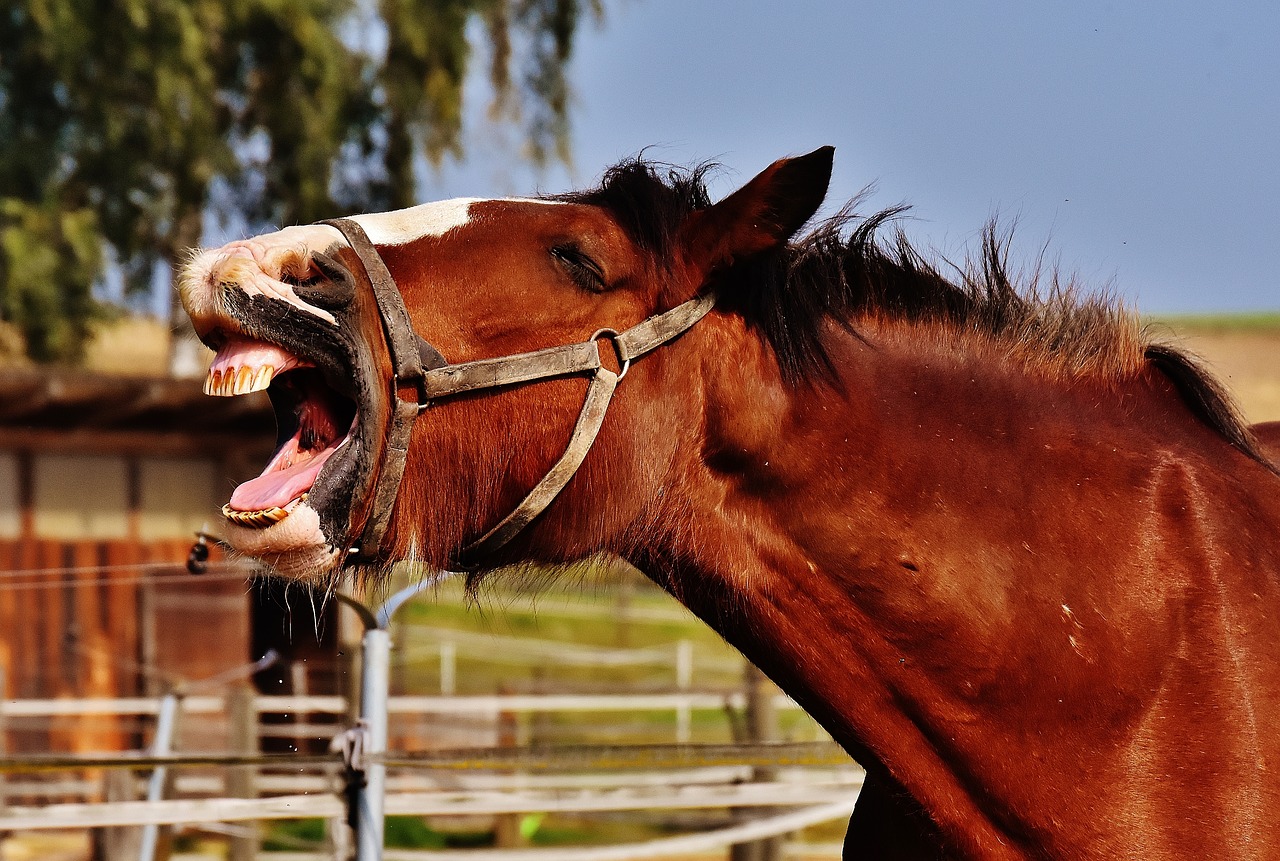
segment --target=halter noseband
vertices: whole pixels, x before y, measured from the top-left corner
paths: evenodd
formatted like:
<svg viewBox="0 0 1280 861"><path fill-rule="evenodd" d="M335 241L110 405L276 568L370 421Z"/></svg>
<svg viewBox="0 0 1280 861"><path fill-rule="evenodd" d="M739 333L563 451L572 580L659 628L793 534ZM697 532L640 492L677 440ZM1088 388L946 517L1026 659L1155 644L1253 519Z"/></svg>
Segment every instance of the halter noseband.
<svg viewBox="0 0 1280 861"><path fill-rule="evenodd" d="M342 232L366 270L375 297L393 369L391 388L394 398L381 467L370 496L372 502L359 539L348 562L374 561L379 558L404 472L414 419L434 402L457 394L579 374L591 375L584 402L565 451L516 508L482 536L461 549L456 562L463 568L473 567L486 556L502 548L550 505L581 465L596 438L617 385L634 360L677 337L705 316L715 303L713 294L698 296L621 332L602 328L584 342L507 356L450 364L434 346L417 335L394 279L361 225L345 218L323 221ZM599 341L610 340L621 368L617 373L602 365Z"/></svg>

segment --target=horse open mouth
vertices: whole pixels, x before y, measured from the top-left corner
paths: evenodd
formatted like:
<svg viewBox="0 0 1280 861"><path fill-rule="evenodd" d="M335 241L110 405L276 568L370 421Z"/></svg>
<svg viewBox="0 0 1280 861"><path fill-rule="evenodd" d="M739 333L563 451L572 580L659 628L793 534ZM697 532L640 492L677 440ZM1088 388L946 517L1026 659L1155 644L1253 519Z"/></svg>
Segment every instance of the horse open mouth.
<svg viewBox="0 0 1280 861"><path fill-rule="evenodd" d="M230 522L244 527L262 529L284 520L308 495L328 461L350 440L356 425L357 410L355 401L334 389L320 369L273 344L232 336L219 349L205 383L205 393L220 396L238 396L265 389L274 408L278 433L276 451L260 475L237 486L221 512Z"/></svg>

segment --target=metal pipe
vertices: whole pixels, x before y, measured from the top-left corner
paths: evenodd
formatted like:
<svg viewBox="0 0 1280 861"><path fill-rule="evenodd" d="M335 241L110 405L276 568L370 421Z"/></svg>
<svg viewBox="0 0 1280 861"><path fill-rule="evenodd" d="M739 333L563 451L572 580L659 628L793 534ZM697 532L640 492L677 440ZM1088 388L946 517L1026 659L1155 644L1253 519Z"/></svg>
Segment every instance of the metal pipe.
<svg viewBox="0 0 1280 861"><path fill-rule="evenodd" d="M356 611L365 626L362 645L360 724L363 730L362 750L351 765L355 770L363 772L363 782L354 788L356 859L360 861L382 861L384 845L384 805L386 769L382 756L386 751L388 739L388 705L390 682L390 656L391 640L389 628L392 616L412 596L450 576L453 572L441 571L410 584L387 599L375 615L362 604L342 594L337 595L338 599Z"/></svg>
<svg viewBox="0 0 1280 861"><path fill-rule="evenodd" d="M159 708L156 732L150 753L154 756L163 756L171 753L173 739L176 727L180 698L176 692L170 692L163 697ZM159 837L159 824L148 824L143 827L140 844L139 861L154 861ZM148 781L147 802L157 802L162 800L167 774L167 766L157 766L153 771Z"/></svg>
<svg viewBox="0 0 1280 861"><path fill-rule="evenodd" d="M386 752L388 736L388 715L387 702L389 687L390 651L390 632L382 628L370 628L364 633L362 653L363 669L361 696L361 717L366 733L364 755L380 755ZM384 802L386 767L379 757L364 762L364 781L357 791L357 861L382 861L384 833Z"/></svg>
<svg viewBox="0 0 1280 861"><path fill-rule="evenodd" d="M437 584L455 575L458 572L442 571L423 577L398 591L387 599L377 613L376 618L377 627L389 629L392 616L411 598L420 592Z"/></svg>

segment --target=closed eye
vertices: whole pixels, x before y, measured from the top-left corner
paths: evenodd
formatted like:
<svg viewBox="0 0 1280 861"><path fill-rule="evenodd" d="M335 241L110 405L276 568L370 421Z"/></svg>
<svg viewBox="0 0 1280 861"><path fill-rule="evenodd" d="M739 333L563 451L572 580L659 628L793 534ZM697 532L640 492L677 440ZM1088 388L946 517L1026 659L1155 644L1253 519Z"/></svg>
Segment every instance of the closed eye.
<svg viewBox="0 0 1280 861"><path fill-rule="evenodd" d="M551 247L550 253L579 288L592 293L602 293L607 287L603 270L597 262L575 245L562 244Z"/></svg>

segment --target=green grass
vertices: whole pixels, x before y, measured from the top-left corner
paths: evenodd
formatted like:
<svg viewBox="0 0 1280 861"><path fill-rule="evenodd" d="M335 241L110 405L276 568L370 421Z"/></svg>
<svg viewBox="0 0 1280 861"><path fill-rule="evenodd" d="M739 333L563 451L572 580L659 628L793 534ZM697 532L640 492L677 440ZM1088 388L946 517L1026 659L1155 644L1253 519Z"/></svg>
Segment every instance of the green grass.
<svg viewBox="0 0 1280 861"><path fill-rule="evenodd" d="M547 663L531 657L529 661L488 661L469 654L465 644L458 647L457 692L461 694L485 694L500 690L599 690L636 691L672 688L674 681L675 643L687 639L694 650L694 688L737 688L741 681L741 659L717 634L648 582L636 582L625 594L631 615L618 615L619 585L600 584L578 593L552 590L531 599L512 591L490 590L475 604L464 595L460 584L448 584L407 604L397 618L396 640L401 647L397 677L407 693L436 693L439 689L439 661L435 656L403 657L429 651L449 631L495 636L524 638L565 643L567 649L582 647L670 650L671 660L665 664L613 667ZM643 618L646 612L658 618Z"/></svg>
<svg viewBox="0 0 1280 861"><path fill-rule="evenodd" d="M322 846L325 842L327 829L325 820L317 818L307 819L271 821L265 831L261 846L264 851L294 851L306 846Z"/></svg>
<svg viewBox="0 0 1280 861"><path fill-rule="evenodd" d="M521 818L518 829L526 845L534 847L586 846L645 841L671 835L671 829L661 822L647 822L631 816L610 817L604 823L600 818L571 814L528 814ZM404 816L387 816L385 826L385 846L390 849L423 850L466 850L495 846L495 832L489 827L434 827L424 817ZM322 849L327 843L327 825L324 819L276 820L265 829L261 849L262 853L295 852L301 849ZM820 842L839 842L844 836L845 822L837 821L806 829L803 833L804 838ZM180 851L192 851L200 845L198 838L176 840L175 847Z"/></svg>
<svg viewBox="0 0 1280 861"><path fill-rule="evenodd" d="M1247 332L1267 332L1280 331L1280 311L1246 313L1222 313L1159 315L1144 318L1144 322L1168 327L1176 331Z"/></svg>
<svg viewBox="0 0 1280 861"><path fill-rule="evenodd" d="M493 845L493 833L490 829L436 830L423 817L405 816L386 816L384 828L384 841L387 848L406 849L459 849L484 847ZM261 845L263 851L294 851L306 847L323 847L327 839L327 823L322 818L274 821L267 829Z"/></svg>

